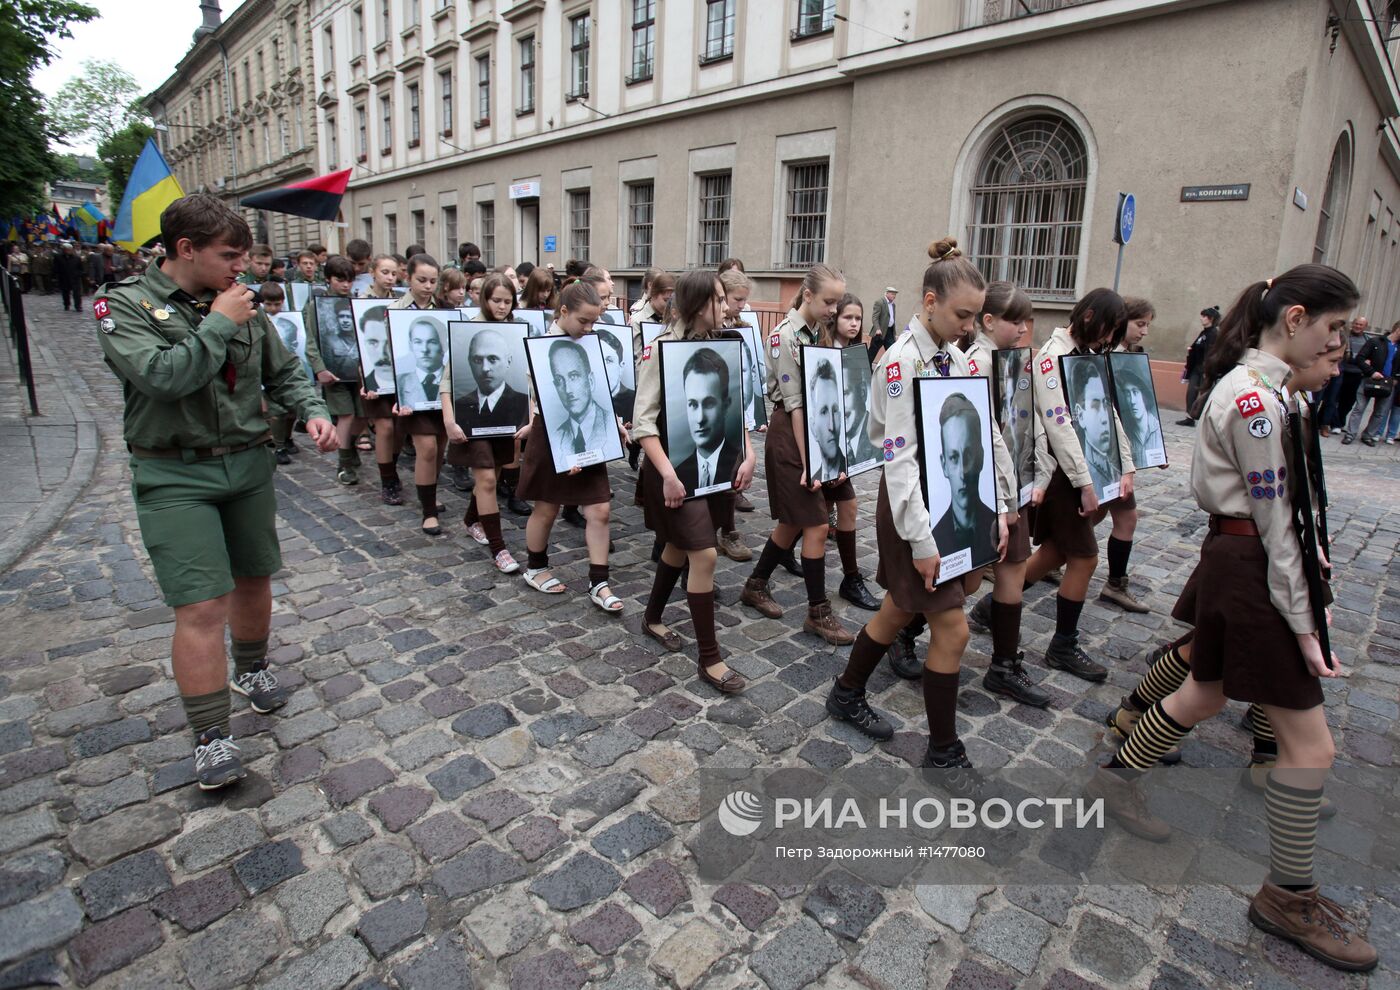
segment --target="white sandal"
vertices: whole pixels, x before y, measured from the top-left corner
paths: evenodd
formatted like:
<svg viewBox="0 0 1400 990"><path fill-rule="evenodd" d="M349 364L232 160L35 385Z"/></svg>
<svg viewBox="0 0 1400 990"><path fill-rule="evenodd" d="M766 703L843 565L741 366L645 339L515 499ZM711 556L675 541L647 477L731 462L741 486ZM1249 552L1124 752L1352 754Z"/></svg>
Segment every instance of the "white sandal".
<svg viewBox="0 0 1400 990"><path fill-rule="evenodd" d="M624 602L615 595L610 593L605 597L598 595L598 589L610 586L606 581L589 587L588 598L602 610L608 613L617 613L623 610Z"/></svg>
<svg viewBox="0 0 1400 990"><path fill-rule="evenodd" d="M494 560L495 565L500 572L507 574L512 574L517 572L520 568L519 564L510 553L508 549L504 549L495 555Z"/></svg>
<svg viewBox="0 0 1400 990"><path fill-rule="evenodd" d="M537 580L537 576L547 570L545 567L540 569L526 569L524 573L524 580L532 588L545 594L556 595L564 593L567 589L559 579L552 575L542 583Z"/></svg>

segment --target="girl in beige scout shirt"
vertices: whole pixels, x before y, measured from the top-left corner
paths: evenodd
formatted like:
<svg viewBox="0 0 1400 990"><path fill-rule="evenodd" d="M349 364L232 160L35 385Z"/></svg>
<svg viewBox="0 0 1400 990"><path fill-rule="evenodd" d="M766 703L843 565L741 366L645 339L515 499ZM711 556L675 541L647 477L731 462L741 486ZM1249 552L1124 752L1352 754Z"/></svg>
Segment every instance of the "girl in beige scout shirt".
<svg viewBox="0 0 1400 990"><path fill-rule="evenodd" d="M469 536L479 545L488 546L498 571L507 574L516 573L520 568L504 542L497 496L497 471L515 463L515 442L513 433L498 437L470 439L457 421L452 394L452 380L449 366L444 372L440 385L444 426L449 440L446 461L455 467L468 467L472 469L473 488L463 520ZM505 275L493 273L485 278L482 285L483 305L474 320L478 322L512 322L515 297L513 287Z"/></svg>
<svg viewBox="0 0 1400 990"><path fill-rule="evenodd" d="M922 766L950 771L939 782L966 797L982 789L957 733L955 721L961 659L969 640L963 581L956 579L938 583L941 559L925 499L921 492L914 381L918 376L969 376L967 358L952 343L972 326L984 303L985 282L977 266L963 256L952 237L929 246L932 261L923 276L922 307L913 330L902 335L884 354L875 371L870 428L871 441L886 452L875 522L880 565L875 579L887 590L878 613L859 631L845 671L837 677L826 702L827 711L875 739L890 739L892 724L867 705L865 684L899 631L917 614L922 614L930 627L930 644L921 677L930 738ZM1004 510L998 514L998 551L1005 556L1008 518ZM993 430L993 446L1004 448L999 431Z"/></svg>
<svg viewBox="0 0 1400 990"><path fill-rule="evenodd" d="M688 499L659 435L663 396L658 346L667 341L718 339L722 334L726 294L718 277L708 270L694 270L680 277L673 301L675 319L660 336L640 352L633 434L644 449L644 512L646 524L664 544L642 625L643 632L674 652L684 649L680 636L661 623L665 605L688 561L687 598L697 641L699 677L720 691L731 695L745 689L746 679L723 663L716 638L713 576L717 559L715 535L721 511L732 504L720 497L728 492ZM733 483L738 492L750 486L756 459L745 429L743 459L738 463Z"/></svg>
<svg viewBox="0 0 1400 990"><path fill-rule="evenodd" d="M1094 530L1099 506L1086 457L1072 424L1059 359L1063 355L1097 352L1111 345L1127 321L1122 299L1110 289L1101 288L1090 291L1072 310L1067 328L1057 328L1032 361L1036 411L1045 431L1037 440L1037 481L1030 514L1032 540L1040 546L1027 563L1026 584L1034 584L1053 569L1066 565L1056 601L1056 630L1045 656L1045 664L1094 682L1105 680L1108 672L1078 645L1078 625L1089 583L1098 564L1098 545ZM1115 411L1112 418L1117 432L1122 471L1120 497L1132 496L1134 468L1126 437ZM1051 478L1042 492L1040 477Z"/></svg>
<svg viewBox="0 0 1400 990"><path fill-rule="evenodd" d="M768 580L783 555L802 538L802 571L810 604L803 629L835 645L849 645L855 638L834 616L825 588L825 548L828 526L827 505L822 483L809 484L805 448L796 438L805 435L800 347L818 343L823 327L833 316L847 285L842 274L821 263L808 270L791 310L766 339L766 389L773 406L765 448L765 474L769 492L770 513L777 523L741 593L741 601L773 619L784 613L768 592ZM834 499L855 497L844 473L830 485Z"/></svg>
<svg viewBox="0 0 1400 990"><path fill-rule="evenodd" d="M403 505L401 483L396 469L400 445L397 434L397 423L392 411L394 397L387 395L381 397L360 387L360 394L364 415L373 432L377 467L381 482L381 502L390 505ZM385 309L394 300L393 289L397 283L399 271L397 263L393 255L379 254L372 260L370 268L372 280L361 297L385 300ZM383 325L381 329L387 343L387 320L381 312L375 319Z"/></svg>
<svg viewBox="0 0 1400 990"><path fill-rule="evenodd" d="M1290 373L1311 368L1325 353L1330 339L1340 335L1360 295L1348 276L1323 265L1302 265L1246 289L1225 318L1206 362L1206 380L1213 383L1201 414L1191 474L1193 494L1211 518L1200 561L1172 614L1193 624L1189 679L1143 715L1116 756L1091 781L1090 790L1108 798L1109 812L1126 824L1166 826L1120 810L1136 776L1150 767L1194 725L1218 713L1230 699L1261 705L1278 738L1278 761L1265 786L1270 840L1270 874L1251 902L1248 918L1257 928L1295 943L1305 952L1340 970L1363 972L1376 968L1377 954L1338 905L1320 894L1312 873L1323 781L1336 753L1322 706L1321 678L1339 676L1339 660L1322 654L1313 603L1303 571L1301 547L1293 526L1293 492L1307 480L1306 466L1292 464L1289 413L1297 398L1283 395Z"/></svg>

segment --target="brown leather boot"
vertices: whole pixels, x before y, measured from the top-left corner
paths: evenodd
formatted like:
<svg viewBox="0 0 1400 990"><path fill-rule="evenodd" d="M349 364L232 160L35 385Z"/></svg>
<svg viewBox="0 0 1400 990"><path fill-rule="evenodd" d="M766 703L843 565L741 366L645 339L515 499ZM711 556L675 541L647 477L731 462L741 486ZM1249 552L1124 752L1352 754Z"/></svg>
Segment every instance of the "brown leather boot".
<svg viewBox="0 0 1400 990"><path fill-rule="evenodd" d="M1351 920L1336 903L1320 895L1317 886L1295 893L1267 881L1253 899L1248 913L1249 921L1262 931L1293 942L1299 949L1329 965L1345 971L1367 972L1377 967L1378 953L1355 929Z"/></svg>
<svg viewBox="0 0 1400 990"><path fill-rule="evenodd" d="M1152 842L1165 842L1170 838L1171 830L1167 824L1151 815L1135 781L1124 779L1117 774L1105 768L1100 768L1086 785L1085 797L1104 800L1106 813L1129 833Z"/></svg>
<svg viewBox="0 0 1400 990"><path fill-rule="evenodd" d="M765 616L771 618L780 618L783 614L783 610L770 595L767 581L751 577L746 580L740 596L741 602L755 609Z"/></svg>
<svg viewBox="0 0 1400 990"><path fill-rule="evenodd" d="M810 607L803 627L804 631L818 635L827 642L833 645L848 645L854 642L855 635L845 628L834 615L829 602Z"/></svg>

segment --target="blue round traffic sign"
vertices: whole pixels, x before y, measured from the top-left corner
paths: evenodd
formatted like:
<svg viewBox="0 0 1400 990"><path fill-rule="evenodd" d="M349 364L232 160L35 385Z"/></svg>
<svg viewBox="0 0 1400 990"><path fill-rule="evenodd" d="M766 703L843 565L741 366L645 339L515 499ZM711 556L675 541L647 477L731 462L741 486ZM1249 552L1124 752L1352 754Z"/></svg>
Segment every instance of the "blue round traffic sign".
<svg viewBox="0 0 1400 990"><path fill-rule="evenodd" d="M1130 240L1134 228L1135 218L1135 197L1131 194L1121 194L1117 219L1117 241L1122 244L1127 244Z"/></svg>

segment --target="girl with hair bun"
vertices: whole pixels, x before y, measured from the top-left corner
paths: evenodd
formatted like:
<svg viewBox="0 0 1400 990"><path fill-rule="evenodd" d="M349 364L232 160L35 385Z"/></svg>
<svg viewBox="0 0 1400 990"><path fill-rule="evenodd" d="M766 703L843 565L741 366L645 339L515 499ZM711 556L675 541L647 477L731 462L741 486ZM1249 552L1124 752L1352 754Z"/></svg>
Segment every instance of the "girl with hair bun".
<svg viewBox="0 0 1400 990"><path fill-rule="evenodd" d="M1270 873L1249 906L1250 923L1337 969L1362 973L1376 968L1377 954L1341 907L1320 893L1312 871L1323 784L1336 753L1324 712L1321 679L1339 676L1339 660L1325 655L1319 629L1326 602L1313 599L1304 567L1315 551L1320 565L1326 549L1302 545L1294 526L1294 499L1305 498L1310 465L1295 463L1292 431L1301 428L1296 396L1283 391L1292 373L1310 371L1340 340L1360 293L1345 274L1324 265L1306 264L1246 288L1222 322L1203 369L1204 394L1191 473L1192 493L1211 518L1199 561L1172 614L1195 627L1189 645L1190 674L1174 692L1153 704L1139 719L1118 753L1091 779L1088 794L1104 798L1107 813L1133 833L1165 842L1171 830L1144 810L1134 782L1197 723L1218 713L1230 699L1260 706L1277 739L1277 761L1266 782L1265 802L1270 842Z"/></svg>

